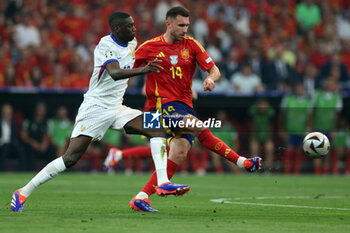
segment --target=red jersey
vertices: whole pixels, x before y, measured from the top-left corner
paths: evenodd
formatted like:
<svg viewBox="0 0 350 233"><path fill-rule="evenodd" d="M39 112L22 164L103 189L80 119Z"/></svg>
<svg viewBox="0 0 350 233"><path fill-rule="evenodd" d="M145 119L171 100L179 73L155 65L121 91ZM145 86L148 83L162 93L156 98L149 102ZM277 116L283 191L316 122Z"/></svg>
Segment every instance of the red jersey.
<svg viewBox="0 0 350 233"><path fill-rule="evenodd" d="M146 83L147 104L145 110L151 110L156 107L159 108L161 103L166 103L174 101L180 101L192 107L192 78L196 68L196 63L203 71L207 71L210 68L215 65L211 58L202 46L193 37L185 36L183 40L173 44L170 44L164 41L163 35L147 41L140 46L136 51L135 57L136 59L134 67L138 67L155 59L162 60L162 62L158 64L164 68L158 73L152 72L147 74Z"/></svg>

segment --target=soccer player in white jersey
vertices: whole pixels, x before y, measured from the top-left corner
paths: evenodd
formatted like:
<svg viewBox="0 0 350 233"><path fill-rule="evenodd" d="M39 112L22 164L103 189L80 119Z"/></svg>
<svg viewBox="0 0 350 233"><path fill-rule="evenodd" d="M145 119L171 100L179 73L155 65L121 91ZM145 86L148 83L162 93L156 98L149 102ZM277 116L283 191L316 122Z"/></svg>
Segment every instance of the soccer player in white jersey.
<svg viewBox="0 0 350 233"><path fill-rule="evenodd" d="M158 184L157 191L158 195L181 195L189 190L189 186L170 183L166 171L167 155L165 143L165 131L161 129L143 129L143 124L142 112L122 105L123 97L127 86L128 78L134 76L151 72L158 72L162 67L158 65L158 60L151 61L146 66L132 69L135 60L134 53L137 44L134 38L136 31L132 17L128 14L123 12L114 12L109 19L109 23L112 33L102 38L94 51L94 68L87 93L84 96L84 100L80 107L76 119L69 146L66 152L60 157L47 164L33 179L22 188L15 191L12 198L11 209L16 212L22 211L23 206L26 200L33 191L40 185L53 178L59 173L76 164L85 152L87 148L92 140L101 140L107 129L121 130L124 129L126 133L135 134L142 134L150 138L151 150L157 173ZM150 211L145 209L141 206L141 211Z"/></svg>

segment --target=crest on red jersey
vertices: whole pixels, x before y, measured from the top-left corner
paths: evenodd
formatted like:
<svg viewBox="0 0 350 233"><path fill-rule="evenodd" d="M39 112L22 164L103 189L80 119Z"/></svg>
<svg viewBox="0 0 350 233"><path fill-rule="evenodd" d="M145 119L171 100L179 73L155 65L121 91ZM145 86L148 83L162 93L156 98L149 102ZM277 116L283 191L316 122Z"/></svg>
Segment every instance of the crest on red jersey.
<svg viewBox="0 0 350 233"><path fill-rule="evenodd" d="M178 62L178 55L172 55L171 54L170 59L171 64L176 65Z"/></svg>
<svg viewBox="0 0 350 233"><path fill-rule="evenodd" d="M188 61L190 56L189 51L187 48L183 48L181 51L181 55L182 57L185 61L186 63Z"/></svg>

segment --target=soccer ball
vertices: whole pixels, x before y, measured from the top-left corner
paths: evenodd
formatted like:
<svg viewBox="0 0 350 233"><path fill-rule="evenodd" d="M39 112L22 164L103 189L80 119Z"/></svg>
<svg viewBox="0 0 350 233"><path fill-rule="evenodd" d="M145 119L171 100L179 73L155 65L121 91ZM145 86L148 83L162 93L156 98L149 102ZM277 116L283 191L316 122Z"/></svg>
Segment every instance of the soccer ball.
<svg viewBox="0 0 350 233"><path fill-rule="evenodd" d="M329 140L325 134L318 132L313 132L306 135L303 141L303 150L305 154L312 158L322 158L326 155L327 155L330 150L330 144Z"/></svg>

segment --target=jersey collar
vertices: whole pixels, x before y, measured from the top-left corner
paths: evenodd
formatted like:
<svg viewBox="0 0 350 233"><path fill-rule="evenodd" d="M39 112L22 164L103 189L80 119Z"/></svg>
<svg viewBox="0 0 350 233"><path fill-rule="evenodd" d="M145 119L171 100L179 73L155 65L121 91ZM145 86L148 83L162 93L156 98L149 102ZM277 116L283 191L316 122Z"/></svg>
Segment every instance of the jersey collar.
<svg viewBox="0 0 350 233"><path fill-rule="evenodd" d="M110 35L114 42L123 47L127 47L129 45L121 43L118 41L116 39L113 35L112 32Z"/></svg>

